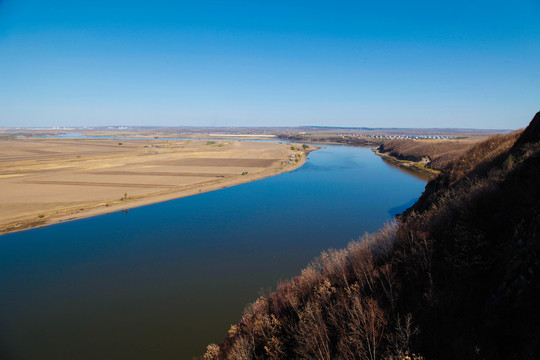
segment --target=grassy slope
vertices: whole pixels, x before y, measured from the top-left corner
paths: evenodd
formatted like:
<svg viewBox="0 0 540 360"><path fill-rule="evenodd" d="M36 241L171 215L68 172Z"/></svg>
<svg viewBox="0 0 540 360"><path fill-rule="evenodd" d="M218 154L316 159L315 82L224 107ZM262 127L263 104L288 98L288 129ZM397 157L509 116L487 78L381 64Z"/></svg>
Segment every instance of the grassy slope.
<svg viewBox="0 0 540 360"><path fill-rule="evenodd" d="M441 175L427 185L425 193L415 205L394 224L349 245L347 249L324 253L297 277L280 285L276 291L252 304L238 324L232 326L228 336L222 344L209 346L205 359L405 359L407 354L420 353L427 358L440 359L470 358L475 359L534 359L540 356L540 318L536 307L540 294L539 274L540 170L540 112L525 132L491 138L473 147L459 159L447 165Z"/></svg>
<svg viewBox="0 0 540 360"><path fill-rule="evenodd" d="M407 160L417 162L428 156L429 160L427 167L437 170L441 170L456 158L460 156L468 150L474 145L474 141L452 140L436 141L438 140L421 140L417 141L409 140L389 140L380 145L379 152L389 155L400 160Z"/></svg>

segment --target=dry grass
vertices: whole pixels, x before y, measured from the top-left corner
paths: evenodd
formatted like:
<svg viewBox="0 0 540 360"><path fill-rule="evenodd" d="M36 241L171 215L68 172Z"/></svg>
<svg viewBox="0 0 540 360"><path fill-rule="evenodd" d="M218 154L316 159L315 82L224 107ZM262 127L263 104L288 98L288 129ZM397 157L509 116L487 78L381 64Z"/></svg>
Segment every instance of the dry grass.
<svg viewBox="0 0 540 360"><path fill-rule="evenodd" d="M385 142L380 146L379 151L390 155L398 159L419 162L428 157L427 167L437 170L441 170L452 161L463 154L473 146L477 142L469 140L447 140L443 141L431 140L396 140L398 139Z"/></svg>

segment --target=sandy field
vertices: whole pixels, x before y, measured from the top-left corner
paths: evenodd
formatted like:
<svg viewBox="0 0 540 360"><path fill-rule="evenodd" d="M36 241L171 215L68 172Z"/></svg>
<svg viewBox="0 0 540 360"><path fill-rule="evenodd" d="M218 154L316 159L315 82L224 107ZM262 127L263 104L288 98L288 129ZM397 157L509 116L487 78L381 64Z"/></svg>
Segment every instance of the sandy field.
<svg viewBox="0 0 540 360"><path fill-rule="evenodd" d="M252 181L292 170L302 165L307 157L301 146L291 151L291 145L278 143L228 140L224 141L192 140L130 140L19 138L0 141L0 234L111 212L196 194Z"/></svg>

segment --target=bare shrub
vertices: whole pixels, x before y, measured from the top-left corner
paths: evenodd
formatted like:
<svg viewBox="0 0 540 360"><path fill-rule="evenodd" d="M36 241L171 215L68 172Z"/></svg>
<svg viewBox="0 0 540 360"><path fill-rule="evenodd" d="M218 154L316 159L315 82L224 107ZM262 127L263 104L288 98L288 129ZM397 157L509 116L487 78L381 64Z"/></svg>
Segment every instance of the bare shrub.
<svg viewBox="0 0 540 360"><path fill-rule="evenodd" d="M203 356L203 360L214 360L219 359L220 349L218 345L214 344L211 344L207 346L206 352Z"/></svg>
<svg viewBox="0 0 540 360"><path fill-rule="evenodd" d="M298 315L299 319L295 336L297 347L295 351L299 358L304 359L331 360L330 342L328 330L323 315L323 310L318 302L312 301L308 301L306 305Z"/></svg>
<svg viewBox="0 0 540 360"><path fill-rule="evenodd" d="M361 358L373 360L377 359L378 349L379 344L385 335L384 331L387 321L385 313L379 306L376 300L370 297L362 298L355 296L352 301L350 307L347 311L349 341Z"/></svg>
<svg viewBox="0 0 540 360"><path fill-rule="evenodd" d="M227 357L228 360L246 360L253 359L252 345L249 340L245 337L238 337L234 343Z"/></svg>
<svg viewBox="0 0 540 360"><path fill-rule="evenodd" d="M388 337L389 351L384 358L387 360L399 360L407 358L411 352L411 346L413 338L419 333L419 329L413 325L412 316L409 312L403 319L398 315L395 331L390 333Z"/></svg>

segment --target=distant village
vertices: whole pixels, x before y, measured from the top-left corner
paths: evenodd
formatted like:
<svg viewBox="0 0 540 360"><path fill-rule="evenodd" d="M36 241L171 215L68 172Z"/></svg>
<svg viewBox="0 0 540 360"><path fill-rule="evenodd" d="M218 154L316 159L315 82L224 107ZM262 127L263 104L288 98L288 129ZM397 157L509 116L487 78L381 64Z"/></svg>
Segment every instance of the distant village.
<svg viewBox="0 0 540 360"><path fill-rule="evenodd" d="M360 134L350 133L335 133L330 135L331 136L339 137L344 139L348 138L361 139L386 140L392 140L396 139L405 140L448 140L457 139L457 137L449 135L423 134L368 134L364 133ZM295 136L308 138L314 136L320 136L323 134L316 134L304 132L298 132L294 134ZM326 134L327 137L330 134Z"/></svg>
<svg viewBox="0 0 540 360"><path fill-rule="evenodd" d="M447 135L395 135L375 134L377 135L369 134L364 134L359 136L363 137L377 139L386 139L390 140L397 139L409 139L416 140L423 139L446 140L454 139L455 137Z"/></svg>

